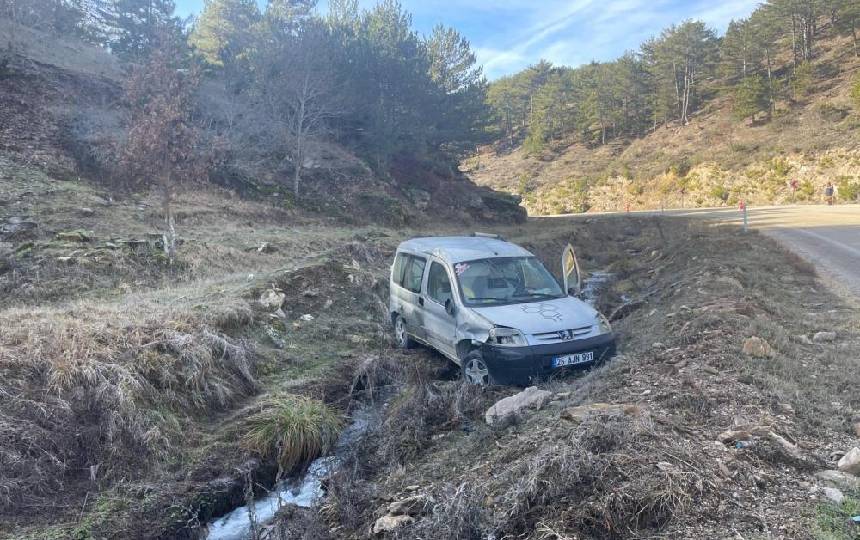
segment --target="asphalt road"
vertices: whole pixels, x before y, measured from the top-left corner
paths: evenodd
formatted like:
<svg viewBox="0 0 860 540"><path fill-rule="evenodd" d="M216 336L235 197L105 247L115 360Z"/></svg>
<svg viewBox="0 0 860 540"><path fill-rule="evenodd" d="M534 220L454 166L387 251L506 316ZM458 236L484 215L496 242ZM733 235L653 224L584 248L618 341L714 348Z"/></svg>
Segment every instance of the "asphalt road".
<svg viewBox="0 0 860 540"><path fill-rule="evenodd" d="M833 282L839 288L853 293L860 299L860 205L827 206L823 205L752 207L748 209L748 222L750 227L774 238L815 265L822 276ZM739 224L743 222L742 214L737 208L723 209L668 210L664 215L690 217ZM661 214L650 212L638 212L638 214Z"/></svg>

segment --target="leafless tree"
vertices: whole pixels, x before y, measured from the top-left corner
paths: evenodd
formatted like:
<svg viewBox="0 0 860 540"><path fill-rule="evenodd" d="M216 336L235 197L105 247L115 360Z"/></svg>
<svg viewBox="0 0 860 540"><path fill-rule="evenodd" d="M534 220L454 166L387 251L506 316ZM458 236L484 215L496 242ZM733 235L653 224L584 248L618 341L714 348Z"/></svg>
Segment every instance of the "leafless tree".
<svg viewBox="0 0 860 540"><path fill-rule="evenodd" d="M179 69L181 58L177 45L172 36L164 33L148 62L133 69L125 85L125 98L130 110L128 135L121 153L121 161L133 186L157 185L161 191L165 231L163 238L165 254L171 262L175 258L177 236L173 208L175 188L178 183L198 178L205 173L205 163L197 147L200 139L199 131L191 122L192 98L198 80L195 73Z"/></svg>
<svg viewBox="0 0 860 540"><path fill-rule="evenodd" d="M327 131L329 120L341 114L330 54L330 42L327 38L325 25L309 22L296 31L280 34L274 39L276 45L258 59L263 65L260 90L273 112L282 122L284 130L284 140L288 148L293 165L292 189L295 194L299 194L303 169L312 145Z"/></svg>

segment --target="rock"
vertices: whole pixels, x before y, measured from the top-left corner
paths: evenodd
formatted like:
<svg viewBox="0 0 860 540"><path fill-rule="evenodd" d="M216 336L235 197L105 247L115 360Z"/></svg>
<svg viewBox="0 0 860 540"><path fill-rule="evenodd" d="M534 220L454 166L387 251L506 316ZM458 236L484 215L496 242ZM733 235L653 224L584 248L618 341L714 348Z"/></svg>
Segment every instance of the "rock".
<svg viewBox="0 0 860 540"><path fill-rule="evenodd" d="M719 435L717 439L720 442L724 444L729 444L733 443L737 441L741 441L750 440L753 436L751 432L744 430L726 430Z"/></svg>
<svg viewBox="0 0 860 540"><path fill-rule="evenodd" d="M85 207L83 207L78 210L81 216L87 217L91 217L95 215L95 211L91 208Z"/></svg>
<svg viewBox="0 0 860 540"><path fill-rule="evenodd" d="M539 409L552 398L552 392L541 390L534 386L532 386L515 395L507 397L499 401L489 408L485 414L485 419L486 423L492 425L498 421L519 413L524 410L530 408Z"/></svg>
<svg viewBox="0 0 860 540"><path fill-rule="evenodd" d="M733 277L729 276L720 276L713 280L717 283L724 284L736 289L742 289L744 288L741 282L737 279Z"/></svg>
<svg viewBox="0 0 860 540"><path fill-rule="evenodd" d="M835 341L837 336L835 332L825 331L821 331L823 332L818 332L813 336L812 341L815 343L829 343Z"/></svg>
<svg viewBox="0 0 860 540"><path fill-rule="evenodd" d="M563 419L577 422L581 422L590 416L619 416L624 415L633 416L637 416L642 413L642 409L638 405L630 404L620 404L595 403L565 408L559 416Z"/></svg>
<svg viewBox="0 0 860 540"><path fill-rule="evenodd" d="M81 230L73 230L71 231L62 231L57 233L56 236L57 240L72 242L87 242L92 240L92 233L87 231Z"/></svg>
<svg viewBox="0 0 860 540"><path fill-rule="evenodd" d="M856 422L855 424L854 422L853 428L856 436L859 437L860 437L860 422Z"/></svg>
<svg viewBox="0 0 860 540"><path fill-rule="evenodd" d="M19 217L13 217L8 219L6 224L0 224L0 233L5 234L12 234L30 231L37 228L38 224L36 222L26 221Z"/></svg>
<svg viewBox="0 0 860 540"><path fill-rule="evenodd" d="M839 460L837 467L839 471L858 476L860 476L860 448L854 447Z"/></svg>
<svg viewBox="0 0 860 540"><path fill-rule="evenodd" d="M260 304L267 309L274 310L280 309L286 297L284 293L274 289L269 289L262 294L259 300Z"/></svg>
<svg viewBox="0 0 860 540"><path fill-rule="evenodd" d="M825 487L820 489L824 496L829 500L836 504L841 504L845 497L843 493L838 489L830 487Z"/></svg>
<svg viewBox="0 0 860 540"><path fill-rule="evenodd" d="M401 515L395 516L387 515L379 518L374 524L372 528L372 533L378 535L388 532L391 532L405 525L413 523L415 521L413 517L405 515Z"/></svg>
<svg viewBox="0 0 860 540"><path fill-rule="evenodd" d="M389 515L407 515L414 516L422 514L430 499L422 495L414 495L402 500L390 503L388 509Z"/></svg>
<svg viewBox="0 0 860 540"><path fill-rule="evenodd" d="M313 321L314 320L314 316L310 314L305 314L300 317L300 320L307 322Z"/></svg>
<svg viewBox="0 0 860 540"><path fill-rule="evenodd" d="M746 339L743 345L743 354L756 358L769 358L773 357L775 353L769 343L760 337L754 336Z"/></svg>
<svg viewBox="0 0 860 540"><path fill-rule="evenodd" d="M809 345L813 344L813 342L807 335L803 334L795 336L795 340L800 343L805 345Z"/></svg>
<svg viewBox="0 0 860 540"><path fill-rule="evenodd" d="M850 492L860 490L860 478L847 473L834 470L824 470L818 472L814 475L819 484L825 487L831 487Z"/></svg>

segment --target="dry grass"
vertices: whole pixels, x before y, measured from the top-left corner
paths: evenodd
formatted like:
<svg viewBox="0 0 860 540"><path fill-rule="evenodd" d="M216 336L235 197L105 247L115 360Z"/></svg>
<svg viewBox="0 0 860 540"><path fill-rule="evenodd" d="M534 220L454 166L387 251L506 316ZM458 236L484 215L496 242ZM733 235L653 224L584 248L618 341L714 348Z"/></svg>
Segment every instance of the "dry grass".
<svg viewBox="0 0 860 540"><path fill-rule="evenodd" d="M338 415L322 402L303 397L291 395L267 397L260 405L260 410L246 421L247 429L242 439L243 446L248 450L262 457L276 460L281 470L288 472L308 464L314 459L328 452L336 442L342 423Z"/></svg>
<svg viewBox="0 0 860 540"><path fill-rule="evenodd" d="M85 479L95 483L143 474L151 460L168 456L187 416L223 409L255 391L255 358L247 343L229 338L186 309L166 309L144 304L131 309L123 305L80 303L65 308L11 309L0 313L0 409L0 499L3 511L32 503L59 486ZM247 316L235 311L229 316L247 320Z"/></svg>

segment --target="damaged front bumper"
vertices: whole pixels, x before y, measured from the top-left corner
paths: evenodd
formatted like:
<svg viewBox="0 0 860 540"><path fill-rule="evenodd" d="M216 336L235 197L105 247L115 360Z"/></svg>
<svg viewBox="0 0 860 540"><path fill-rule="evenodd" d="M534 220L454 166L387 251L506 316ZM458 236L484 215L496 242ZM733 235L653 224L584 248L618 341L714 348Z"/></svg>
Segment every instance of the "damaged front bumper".
<svg viewBox="0 0 860 540"><path fill-rule="evenodd" d="M495 382L504 385L520 385L527 384L536 380L545 379L559 370L585 368L600 364L616 353L616 337L612 332L589 338L552 344L517 347L507 347L484 343L481 348L481 353ZM593 352L593 361L571 367L553 368L553 359L566 355Z"/></svg>

